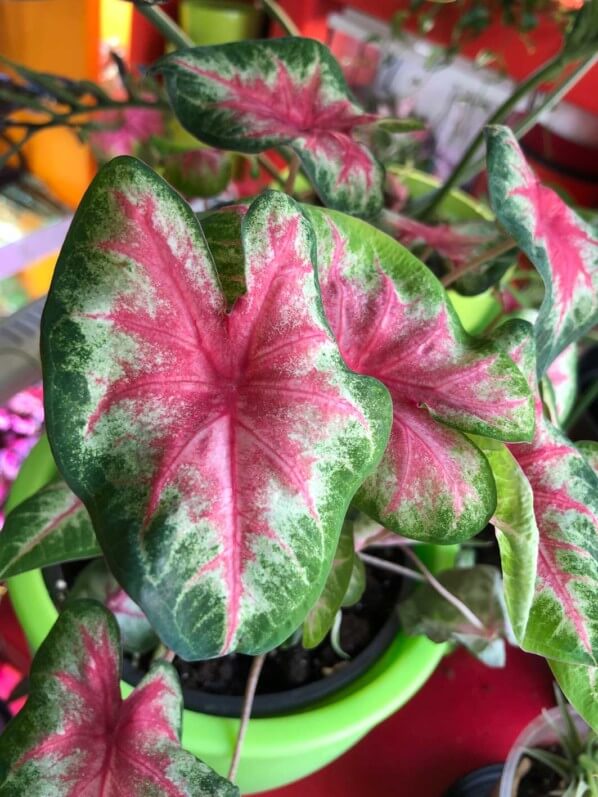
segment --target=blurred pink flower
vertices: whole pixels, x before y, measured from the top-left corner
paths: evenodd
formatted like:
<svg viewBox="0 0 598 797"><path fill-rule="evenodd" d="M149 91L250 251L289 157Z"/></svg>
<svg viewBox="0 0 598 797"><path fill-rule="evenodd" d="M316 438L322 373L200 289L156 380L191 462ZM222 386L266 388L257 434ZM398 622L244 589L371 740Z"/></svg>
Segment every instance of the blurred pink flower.
<svg viewBox="0 0 598 797"><path fill-rule="evenodd" d="M107 125L110 129L94 131L89 135L89 141L98 160L103 161L122 155L131 155L136 153L139 144L144 142L153 136L161 136L164 132L164 119L161 111L151 108L134 108L119 110L107 111L97 117L100 123Z"/></svg>

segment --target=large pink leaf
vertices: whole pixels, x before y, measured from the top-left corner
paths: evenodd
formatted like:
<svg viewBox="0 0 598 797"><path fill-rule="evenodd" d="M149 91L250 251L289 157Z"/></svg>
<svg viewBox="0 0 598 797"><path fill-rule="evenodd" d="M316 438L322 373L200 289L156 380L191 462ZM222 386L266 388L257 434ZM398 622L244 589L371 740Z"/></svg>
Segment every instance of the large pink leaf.
<svg viewBox="0 0 598 797"><path fill-rule="evenodd" d="M274 146L290 145L300 157L304 168L325 203L339 209L371 216L381 210L383 171L371 152L355 136L356 128L375 122L378 117L366 113L351 100L341 69L326 47L317 41L299 38L254 42L241 42L213 47L200 47L176 52L163 59L157 67L166 77L170 98L176 113L183 125L199 138L215 146L246 152L258 152Z"/></svg>
<svg viewBox="0 0 598 797"><path fill-rule="evenodd" d="M525 648L554 659L596 666L598 659L598 617L595 610L595 600L598 588L598 479L582 455L543 415L541 402L537 402L537 429L533 444L510 446L532 487L534 496L534 510L539 531L539 544L535 595L524 641Z"/></svg>
<svg viewBox="0 0 598 797"><path fill-rule="evenodd" d="M538 269L545 286L545 295L536 324L538 363L538 374L542 375L559 353L598 321L598 237L589 225L569 208L555 192L541 185L526 161L512 132L507 127L489 127L487 131L489 189L493 208L500 222Z"/></svg>
<svg viewBox="0 0 598 797"><path fill-rule="evenodd" d="M528 336L513 334L516 325L526 322L515 322L500 329L495 339L510 355L527 377L535 394L536 429L533 441L528 444L511 445L510 449L526 477L533 491L533 508L538 532L537 557L529 557L530 564L536 567L534 593L522 643L525 648L553 659L572 663L595 665L598 651L598 619L595 609L595 597L598 586L598 477L582 453L545 418L537 384L533 343ZM511 530L523 535L524 527Z"/></svg>
<svg viewBox="0 0 598 797"><path fill-rule="evenodd" d="M529 440L534 419L529 390L521 374L495 346L475 341L464 332L449 305L440 284L423 265L389 237L359 221L335 213L309 209L317 232L319 273L325 310L345 361L356 372L374 376L386 385L393 399L394 414L390 441L380 466L358 492L357 501L368 514L393 531L418 539L448 542L470 537L485 525L495 506L494 484L486 458L462 432L467 431L508 440Z"/></svg>
<svg viewBox="0 0 598 797"><path fill-rule="evenodd" d="M349 500L383 453L390 421L389 395L380 384L348 372L324 319L312 262L315 248L312 227L295 202L283 194L271 192L254 201L240 227L247 291L228 311L207 243L190 209L152 171L130 159L119 159L106 166L92 185L76 217L62 253L43 319L43 352L49 435L60 469L89 510L110 568L165 642L185 658L207 658L237 649L253 654L274 647L296 629L323 587Z"/></svg>
<svg viewBox="0 0 598 797"><path fill-rule="evenodd" d="M180 747L182 698L177 674L170 663L156 663L127 699L122 701L119 684L120 658L118 627L112 615L96 602L82 600L65 609L38 653L32 666L30 697L25 707L0 738L0 794L4 797L162 797L224 797L239 794L234 787Z"/></svg>

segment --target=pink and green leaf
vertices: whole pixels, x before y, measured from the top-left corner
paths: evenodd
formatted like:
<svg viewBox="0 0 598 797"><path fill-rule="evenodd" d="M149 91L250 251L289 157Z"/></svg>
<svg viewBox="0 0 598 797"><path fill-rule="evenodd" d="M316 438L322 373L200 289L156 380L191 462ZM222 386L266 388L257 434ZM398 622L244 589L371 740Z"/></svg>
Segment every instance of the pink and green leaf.
<svg viewBox="0 0 598 797"><path fill-rule="evenodd" d="M598 321L598 239L591 227L563 202L557 194L540 183L527 163L512 132L508 128L496 126L487 128L489 188L492 206L500 222L536 267L545 285L545 294L536 324L538 363L538 375L542 376L561 351L580 337Z"/></svg>
<svg viewBox="0 0 598 797"><path fill-rule="evenodd" d="M338 209L362 215L375 216L382 207L383 169L357 135L358 128L376 121L378 117L366 113L353 102L340 67L327 48L317 41L297 37L256 42L252 41L177 51L161 60L155 68L165 76L171 102L178 118L187 129L201 140L216 147L250 153L260 152L268 148L287 145L297 153L304 169L325 204Z"/></svg>
<svg viewBox="0 0 598 797"><path fill-rule="evenodd" d="M208 198L220 194L228 185L232 176L232 160L229 154L213 148L204 147L187 151L166 153L160 159L158 164L160 171L167 181L185 196L192 198Z"/></svg>
<svg viewBox="0 0 598 797"><path fill-rule="evenodd" d="M532 444L511 446L512 451L530 483L534 496L534 510L539 532L538 566L534 600L523 644L526 649L566 662L595 666L598 659L598 618L595 611L595 597L598 586L598 478L580 452L541 415L541 406L539 402L536 438Z"/></svg>
<svg viewBox="0 0 598 797"><path fill-rule="evenodd" d="M448 543L468 539L484 527L495 508L496 497L492 473L485 457L463 432L471 432L506 440L531 440L533 428L533 408L529 388L516 366L491 343L472 339L464 332L438 281L425 266L392 238L356 219L315 208L308 209L317 235L319 276L325 310L345 361L353 371L374 377L387 386L393 400L393 424L389 444L379 467L360 489L354 502L367 514L392 531L420 540Z"/></svg>
<svg viewBox="0 0 598 797"><path fill-rule="evenodd" d="M567 699L593 730L598 734L598 667L591 667L566 663L550 659L549 664L555 678Z"/></svg>
<svg viewBox="0 0 598 797"><path fill-rule="evenodd" d="M245 257L245 292L229 310L208 245L191 209L158 176L138 161L122 158L101 170L80 205L60 257L41 325L48 432L59 468L88 508L111 571L148 618L164 643L186 659L210 658L235 650L255 655L278 645L299 626L323 589L349 500L382 456L388 437L391 408L387 390L379 383L347 370L325 320L314 270L315 242L311 224L294 201L282 193L267 192L253 203L241 223L241 242Z"/></svg>
<svg viewBox="0 0 598 797"><path fill-rule="evenodd" d="M124 650L134 653L144 653L156 647L159 641L156 635L143 612L125 592L110 572L104 560L98 559L87 565L78 575L68 595L69 602L84 598L95 600L103 604L116 618L120 631Z"/></svg>
<svg viewBox="0 0 598 797"><path fill-rule="evenodd" d="M163 662L155 664L129 697L123 701L120 692L120 654L118 626L112 615L95 601L81 600L63 611L35 658L30 675L30 696L25 706L0 737L0 794L4 797L77 797L88 795L99 797L230 797L239 794L236 788L180 747L182 699L178 677L172 665Z"/></svg>
<svg viewBox="0 0 598 797"><path fill-rule="evenodd" d="M595 665L598 647L598 619L594 610L594 598L598 584L598 478L580 451L545 418L537 384L533 342L525 333L526 322L514 320L497 329L494 339L513 359L525 374L536 397L536 428L533 441L528 444L511 444L509 448L530 485L533 495L534 516L538 531L537 566L533 599L524 636L520 641L525 650L573 664ZM526 535L528 511L519 516L520 525L514 528L515 534Z"/></svg>
<svg viewBox="0 0 598 797"><path fill-rule="evenodd" d="M330 571L321 594L304 621L302 642L304 647L313 648L320 644L333 626L337 613L343 604L351 579L355 557L352 523L347 520L342 529L337 548Z"/></svg>
<svg viewBox="0 0 598 797"><path fill-rule="evenodd" d="M30 570L68 561L95 557L101 553L88 512L80 500L62 480L49 485L23 502L10 512L0 535L0 579L5 579Z"/></svg>
<svg viewBox="0 0 598 797"><path fill-rule="evenodd" d="M554 413L556 424L562 426L573 409L577 395L578 386L577 382L578 366L578 352L576 344L571 344L558 355L548 368L542 383L545 403L549 401Z"/></svg>

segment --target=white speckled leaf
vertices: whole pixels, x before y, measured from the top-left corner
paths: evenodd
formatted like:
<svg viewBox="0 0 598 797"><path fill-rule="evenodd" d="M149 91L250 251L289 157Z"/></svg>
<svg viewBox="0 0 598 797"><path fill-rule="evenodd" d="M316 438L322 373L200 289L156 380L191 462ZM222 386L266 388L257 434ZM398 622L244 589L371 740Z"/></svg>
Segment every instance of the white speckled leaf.
<svg viewBox="0 0 598 797"><path fill-rule="evenodd" d="M543 186L526 162L514 135L508 127L492 126L486 129L488 158L489 190L492 207L502 225L535 265L545 285L545 295L536 323L538 376L542 376L556 357L565 347L579 338L598 321L598 241L591 226L569 208L554 191Z"/></svg>
<svg viewBox="0 0 598 797"><path fill-rule="evenodd" d="M26 571L68 561L98 556L101 552L87 511L80 500L62 480L42 489L11 511L0 534L0 579L5 579Z"/></svg>
<svg viewBox="0 0 598 797"><path fill-rule="evenodd" d="M325 321L313 268L315 249L313 229L297 204L283 193L268 192L253 202L240 226L247 292L228 310L209 248L191 209L160 178L137 160L122 158L104 167L89 189L75 217L59 260L42 322L42 347L49 437L60 470L90 511L99 541L112 572L145 614L163 641L185 659L209 658L237 650L254 655L276 646L298 627L322 590L348 504L358 486L381 458L388 435L391 403L381 384L348 371Z"/></svg>
<svg viewBox="0 0 598 797"><path fill-rule="evenodd" d="M156 69L164 75L174 110L183 125L200 139L217 147L251 153L286 144L297 153L305 170L326 205L361 215L376 215L382 207L383 169L368 148L355 137L355 128L376 122L379 117L365 112L353 102L340 67L326 46L314 40L295 37L261 41L251 41L178 51L167 56L157 64Z"/></svg>
<svg viewBox="0 0 598 797"><path fill-rule="evenodd" d="M495 509L495 484L487 460L463 432L471 432L507 440L531 439L533 414L530 390L520 372L493 344L476 341L465 333L447 301L444 291L431 272L396 241L360 221L331 211L309 208L318 241L318 268L324 307L344 359L352 370L375 377L387 386L394 402L393 425L389 444L379 468L364 484L355 498L358 506L386 527L405 536L427 541L448 543L467 539L482 529Z"/></svg>
<svg viewBox="0 0 598 797"><path fill-rule="evenodd" d="M112 615L97 602L82 599L63 611L35 657L30 674L30 695L25 706L0 737L0 796L5 797L236 797L238 789L180 747L182 697L177 674L171 664L157 662L124 702L120 693L120 653L118 628Z"/></svg>

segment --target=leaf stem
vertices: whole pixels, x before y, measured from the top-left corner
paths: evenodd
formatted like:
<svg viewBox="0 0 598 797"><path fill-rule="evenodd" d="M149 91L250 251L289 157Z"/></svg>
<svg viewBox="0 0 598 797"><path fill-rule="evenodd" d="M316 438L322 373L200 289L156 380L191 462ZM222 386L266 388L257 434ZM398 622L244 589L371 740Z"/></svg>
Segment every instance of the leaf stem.
<svg viewBox="0 0 598 797"><path fill-rule="evenodd" d="M434 589L461 613L472 625L480 630L484 630L484 624L467 605L442 585L419 558L411 548L405 548L404 552L414 563L421 572L432 588Z"/></svg>
<svg viewBox="0 0 598 797"><path fill-rule="evenodd" d="M193 40L161 9L155 6L145 5L137 5L136 10L146 18L164 37L169 42L174 45L176 49L186 48L195 46Z"/></svg>
<svg viewBox="0 0 598 797"><path fill-rule="evenodd" d="M578 65L564 81L544 96L543 100L518 122L512 128L517 139L522 138L536 123L541 115L549 112L555 107L598 61L598 54L592 54ZM485 166L485 157L481 157L473 164L466 169L461 179L461 183L467 183L483 170Z"/></svg>
<svg viewBox="0 0 598 797"><path fill-rule="evenodd" d="M553 73L562 67L564 59L561 51L540 67L521 83L516 88L486 121L465 151L448 178L443 185L423 198L421 203L418 203L415 209L415 215L419 218L429 217L446 196L456 187L463 182L465 172L480 147L483 143L485 126L502 123L523 97L539 85L552 77Z"/></svg>
<svg viewBox="0 0 598 797"><path fill-rule="evenodd" d="M299 173L300 163L298 155L294 152L293 152L288 169L289 169L284 188L284 192L292 196L294 187L298 173Z"/></svg>
<svg viewBox="0 0 598 797"><path fill-rule="evenodd" d="M598 398L598 380L595 380L585 392L581 396L567 418L564 427L568 432L571 429L584 413Z"/></svg>
<svg viewBox="0 0 598 797"><path fill-rule="evenodd" d="M273 21L277 22L287 35L295 37L301 35L299 30L291 18L276 0L262 0L263 7L267 14Z"/></svg>
<svg viewBox="0 0 598 797"><path fill-rule="evenodd" d="M475 269L489 261L511 250L516 246L515 242L509 238L498 243L498 244L482 253L479 257L461 266L443 277L441 281L444 286L447 287L457 281L465 274Z"/></svg>
<svg viewBox="0 0 598 797"><path fill-rule="evenodd" d="M259 677L267 654L262 654L253 658L246 686L243 703L241 718L232 758L228 774L228 778L231 782L235 782L245 737L250 718Z"/></svg>
<svg viewBox="0 0 598 797"><path fill-rule="evenodd" d="M363 562L369 565L398 574L416 581L423 582L426 580L421 574L416 571L393 562L388 561L384 559L361 552L359 555Z"/></svg>
<svg viewBox="0 0 598 797"><path fill-rule="evenodd" d="M280 173L268 156L263 153L257 155L256 159L259 165L284 189L285 184L285 178Z"/></svg>

